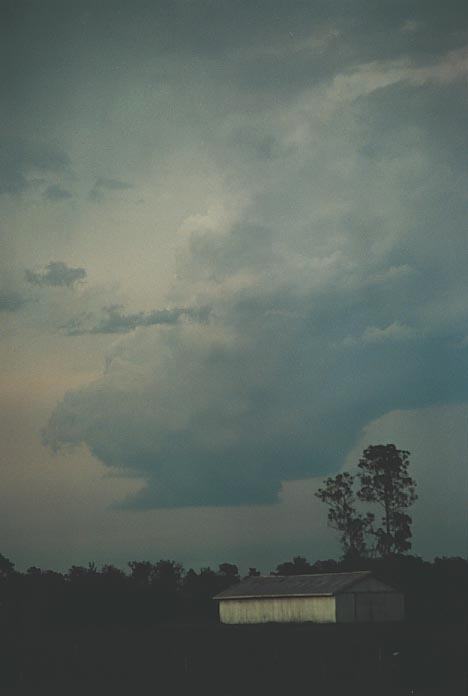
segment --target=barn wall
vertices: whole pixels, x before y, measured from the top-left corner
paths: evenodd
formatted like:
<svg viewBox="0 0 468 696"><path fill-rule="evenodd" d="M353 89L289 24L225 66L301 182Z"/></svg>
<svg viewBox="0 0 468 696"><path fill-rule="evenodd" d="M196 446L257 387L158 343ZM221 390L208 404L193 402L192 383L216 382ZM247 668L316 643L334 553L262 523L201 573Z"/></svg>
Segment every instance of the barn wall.
<svg viewBox="0 0 468 696"><path fill-rule="evenodd" d="M355 595L351 593L346 593L337 595L335 599L336 601L336 619L338 623L347 622L355 622Z"/></svg>
<svg viewBox="0 0 468 696"><path fill-rule="evenodd" d="M277 598L226 600L220 600L219 605L220 619L222 623L231 624L246 624L276 622L302 622L311 621L319 623L334 623L336 619L335 612L335 597L296 597L294 598Z"/></svg>
<svg viewBox="0 0 468 696"><path fill-rule="evenodd" d="M404 617L404 600L402 594L395 592L383 591L385 592L367 592L345 593L341 594L336 597L336 608L337 622L372 622L401 621Z"/></svg>
<svg viewBox="0 0 468 696"><path fill-rule="evenodd" d="M370 621L396 621L404 619L403 595L397 592L389 593L388 592L380 593L360 593L355 595L356 601L356 613L357 621L361 622Z"/></svg>

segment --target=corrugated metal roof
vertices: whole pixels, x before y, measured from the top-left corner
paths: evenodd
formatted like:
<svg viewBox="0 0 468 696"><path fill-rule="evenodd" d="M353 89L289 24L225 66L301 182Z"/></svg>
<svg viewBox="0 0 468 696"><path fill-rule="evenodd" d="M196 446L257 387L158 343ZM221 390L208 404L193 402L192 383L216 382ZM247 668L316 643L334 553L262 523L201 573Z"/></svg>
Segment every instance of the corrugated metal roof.
<svg viewBox="0 0 468 696"><path fill-rule="evenodd" d="M213 599L272 597L335 595L357 582L372 575L370 571L319 574L286 576L254 576L246 578L237 584L216 595Z"/></svg>

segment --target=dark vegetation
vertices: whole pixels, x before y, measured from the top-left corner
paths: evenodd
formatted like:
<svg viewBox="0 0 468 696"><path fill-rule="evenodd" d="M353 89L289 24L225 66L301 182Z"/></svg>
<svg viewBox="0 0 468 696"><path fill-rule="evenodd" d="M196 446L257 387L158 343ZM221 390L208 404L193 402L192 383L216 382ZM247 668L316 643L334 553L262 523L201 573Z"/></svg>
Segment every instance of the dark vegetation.
<svg viewBox="0 0 468 696"><path fill-rule="evenodd" d="M0 554L0 694L48 693L89 694L125 693L198 694L222 696L300 693L339 694L441 694L466 696L466 625L468 617L468 561L461 558L436 558L432 563L403 553L411 548L411 519L406 510L416 498L415 483L408 474L408 454L388 445L367 448L360 462L358 475L340 474L327 480L317 496L329 506L328 521L341 535L343 559L310 562L300 555L277 566L273 573L287 575L346 571L367 569L405 594L406 621L398 624L220 626L216 606L212 596L240 580L237 565L223 562L217 569L185 570L180 563L170 560L129 562L126 572L112 565L73 566L65 574L33 567L23 573L15 571L13 563ZM359 502L380 507L382 513L357 509ZM259 575L257 568L249 568L248 575Z"/></svg>
<svg viewBox="0 0 468 696"><path fill-rule="evenodd" d="M185 572L180 564L173 561L162 560L154 564L147 561L129 563L129 572L125 573L114 566L106 565L99 570L93 562L86 567L73 566L66 574L31 567L26 573L15 572L9 561L0 555L1 620L3 625L28 629L35 627L132 626L148 626L172 624L211 624L217 622L217 606L211 597L240 580L237 565L222 563L217 571L207 568ZM468 561L461 558L436 558L432 563L413 556L402 556L389 559L333 560L310 562L298 555L293 560L279 564L274 573L285 575L362 570L372 570L378 577L405 593L406 617L411 622L462 623L468 619Z"/></svg>

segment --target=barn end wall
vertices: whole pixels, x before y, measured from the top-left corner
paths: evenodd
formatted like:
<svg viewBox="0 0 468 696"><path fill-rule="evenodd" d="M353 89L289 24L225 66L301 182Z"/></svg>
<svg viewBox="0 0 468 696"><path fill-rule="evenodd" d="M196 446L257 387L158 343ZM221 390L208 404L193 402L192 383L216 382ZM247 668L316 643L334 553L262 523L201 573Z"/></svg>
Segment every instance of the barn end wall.
<svg viewBox="0 0 468 696"><path fill-rule="evenodd" d="M336 622L335 597L307 597L244 599L238 599L220 600L219 605L220 621L225 624L250 624L274 622L288 623L295 622L305 622L310 621L318 623L332 623Z"/></svg>
<svg viewBox="0 0 468 696"><path fill-rule="evenodd" d="M404 620L404 599L402 593L387 591L380 592L350 592L337 595L336 600L336 619L338 623L361 622L377 622L400 621Z"/></svg>

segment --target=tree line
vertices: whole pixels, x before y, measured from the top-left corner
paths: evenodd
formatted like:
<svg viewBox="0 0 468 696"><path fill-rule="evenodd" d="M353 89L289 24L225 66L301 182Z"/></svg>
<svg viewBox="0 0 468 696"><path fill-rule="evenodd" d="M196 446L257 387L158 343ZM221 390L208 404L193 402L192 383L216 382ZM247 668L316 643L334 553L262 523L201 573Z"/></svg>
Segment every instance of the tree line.
<svg viewBox="0 0 468 696"><path fill-rule="evenodd" d="M100 568L92 561L86 566L72 565L68 571L63 573L32 566L23 573L16 571L13 563L0 553L0 611L10 622L18 624L36 620L53 624L100 623L137 624L158 623L169 621L210 621L215 617L213 595L240 581L238 566L228 563L221 563L216 571L206 566L197 571L191 568L187 572L181 563L173 560L162 559L154 563L146 560L129 561L126 571L111 564L105 564Z"/></svg>
<svg viewBox="0 0 468 696"><path fill-rule="evenodd" d="M127 572L108 563L99 568L92 562L85 566L73 566L64 573L32 567L23 573L16 571L12 562L0 554L0 617L3 625L25 629L36 626L113 625L131 626L138 625L217 623L217 608L212 596L241 580L237 565L223 562L216 570L206 567L196 571L192 568L186 571L180 563L170 560L129 562ZM468 560L461 558L436 558L432 563L413 555L396 554L390 557L358 559L354 558L317 560L312 562L300 555L278 564L271 574L286 575L310 574L359 570L371 570L375 575L405 593L407 619L417 621L459 622L468 620ZM247 575L259 575L257 568L250 568Z"/></svg>

